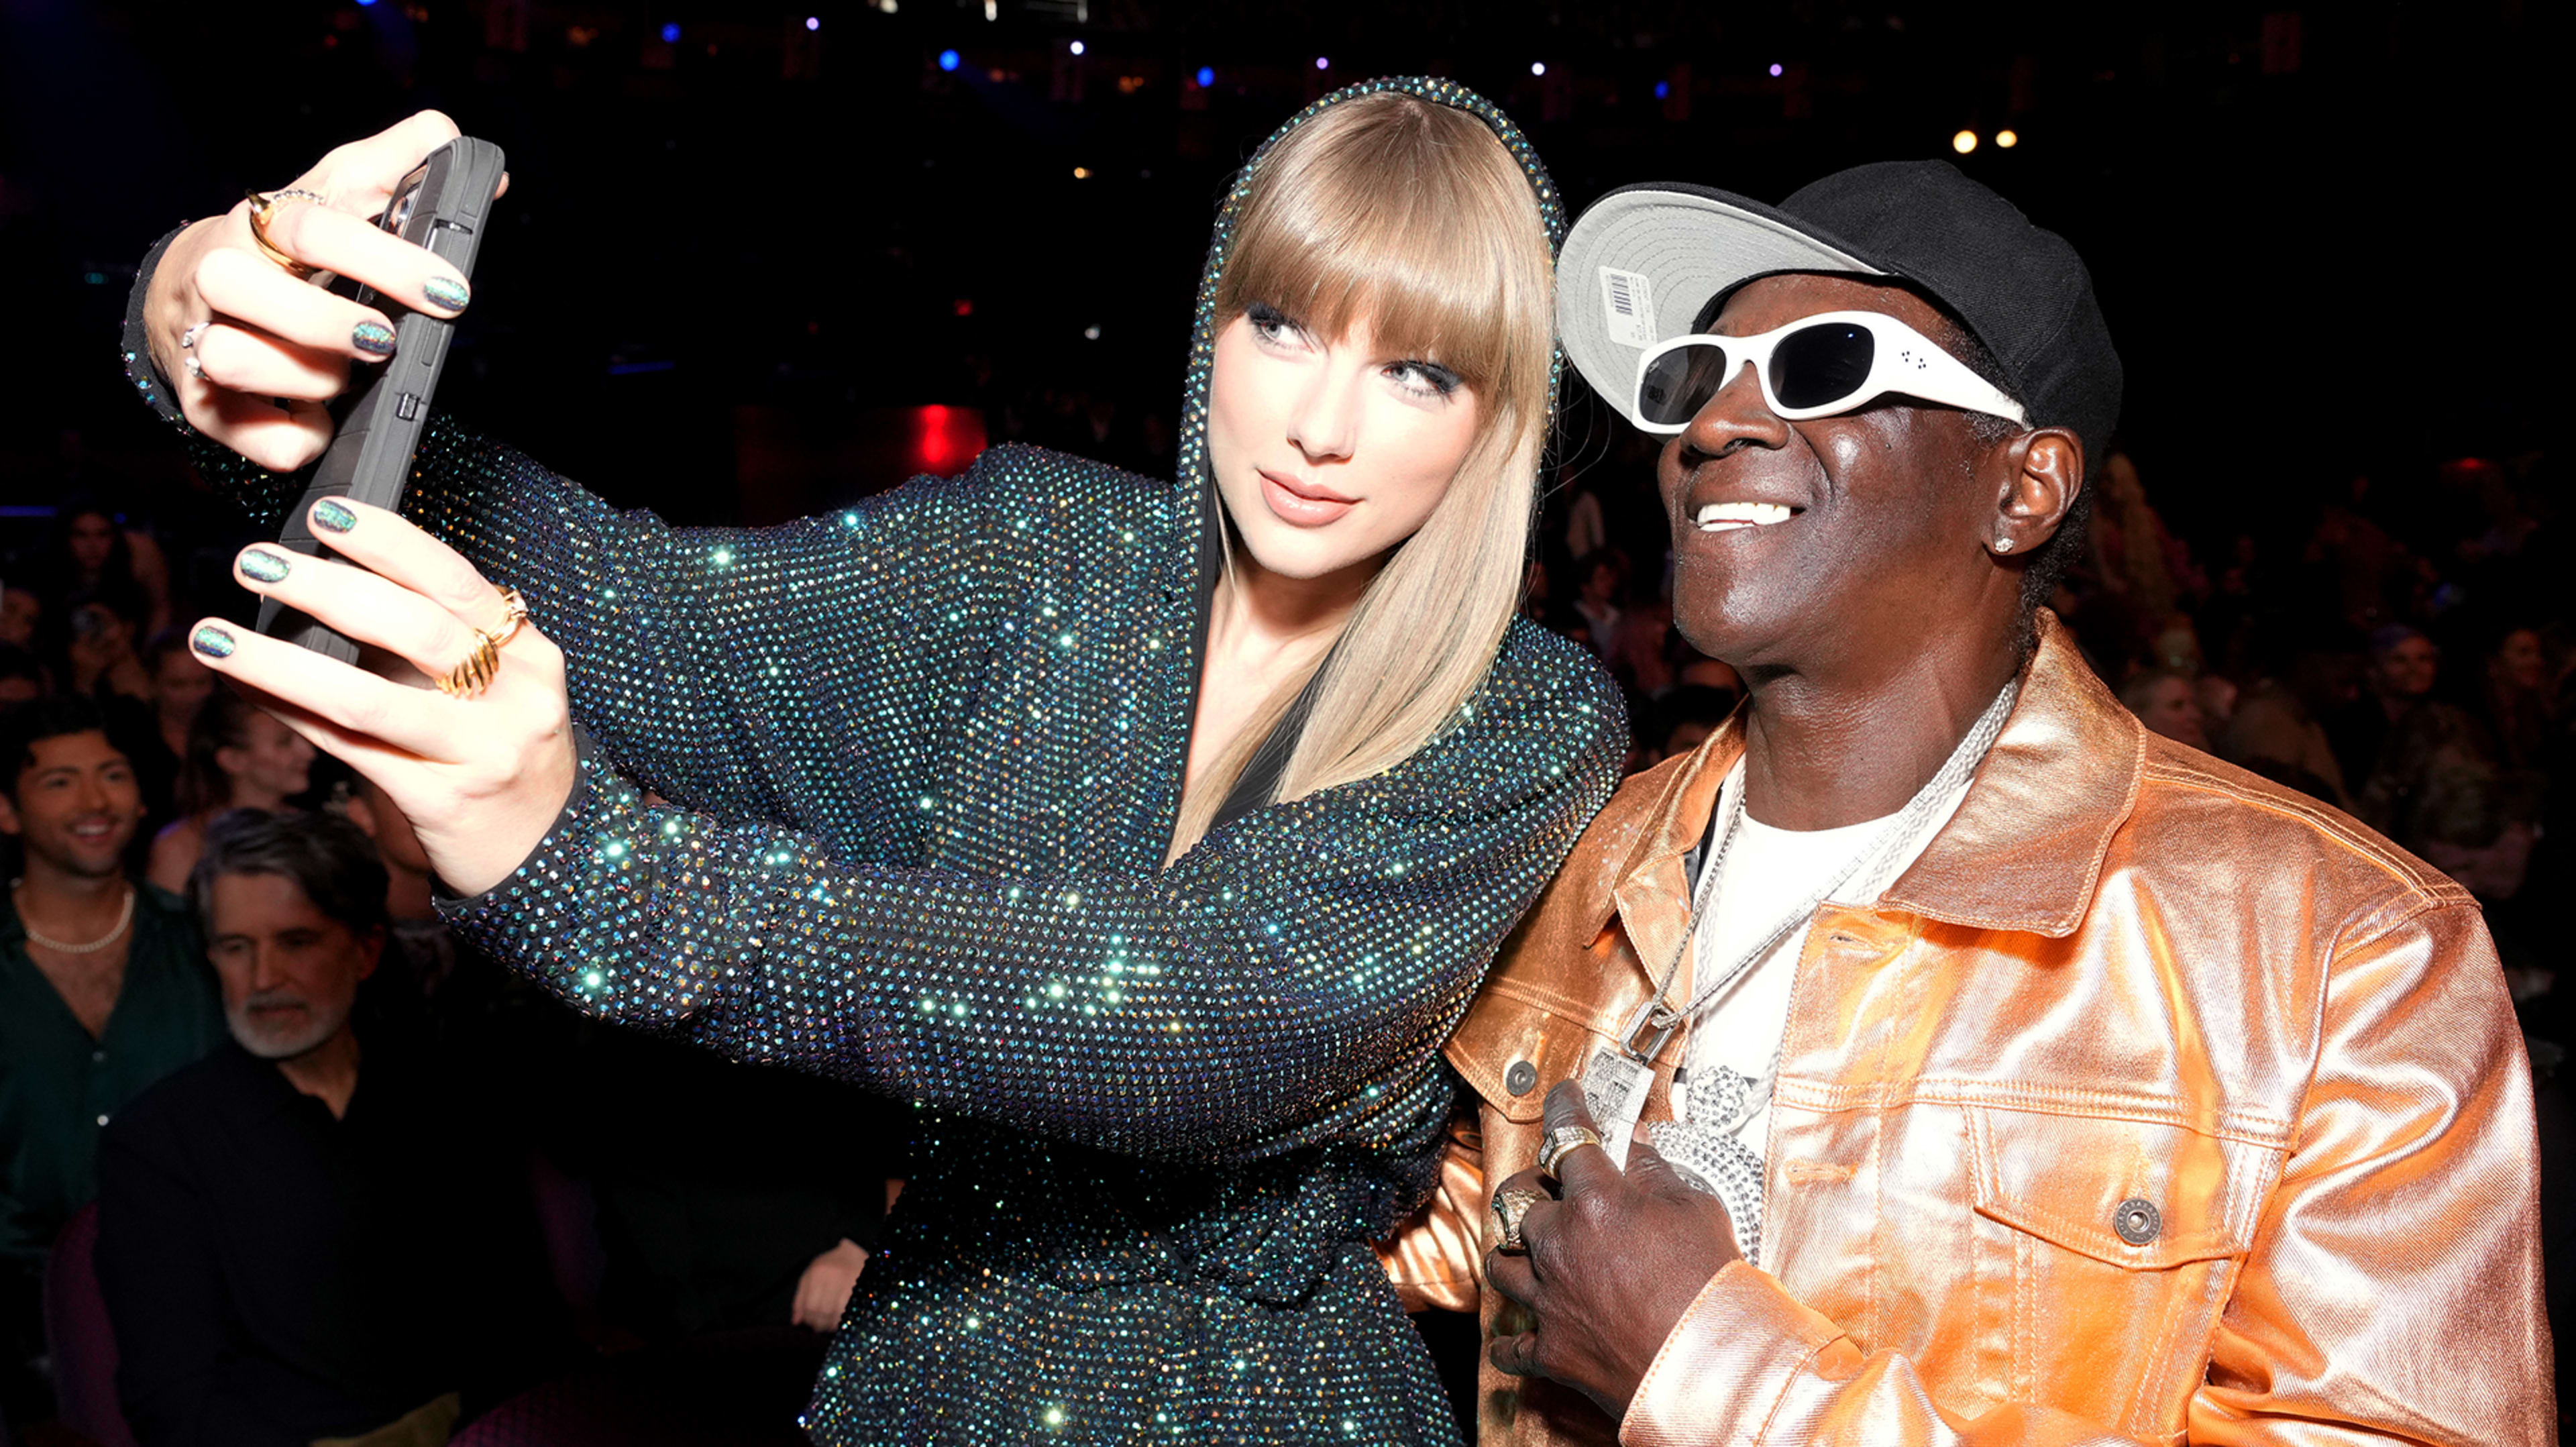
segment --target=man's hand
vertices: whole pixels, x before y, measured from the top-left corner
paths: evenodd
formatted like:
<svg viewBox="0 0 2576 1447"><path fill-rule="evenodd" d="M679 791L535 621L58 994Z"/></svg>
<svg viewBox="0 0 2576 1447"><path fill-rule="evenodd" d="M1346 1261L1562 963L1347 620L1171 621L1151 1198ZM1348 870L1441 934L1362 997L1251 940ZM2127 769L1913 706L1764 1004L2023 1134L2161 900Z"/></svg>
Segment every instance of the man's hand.
<svg viewBox="0 0 2576 1447"><path fill-rule="evenodd" d="M814 1258L802 1275L796 1290L793 1323L819 1332L830 1333L836 1329L870 1253L845 1237L838 1244Z"/></svg>
<svg viewBox="0 0 2576 1447"><path fill-rule="evenodd" d="M1526 1254L1494 1253L1485 1262L1487 1279L1508 1298L1527 1308L1535 1321L1530 1332L1495 1339L1488 1353L1493 1364L1507 1374L1545 1376L1583 1391L1617 1422L1676 1323L1713 1275L1740 1256L1725 1208L1715 1197L1690 1188L1651 1147L1634 1142L1624 1175L1600 1147L1579 1147L1560 1160L1554 1199L1537 1202L1522 1219ZM1592 1125L1578 1082L1568 1080L1551 1090L1545 1106L1546 1129ZM1517 1173L1498 1188L1548 1190L1549 1179L1534 1169Z"/></svg>

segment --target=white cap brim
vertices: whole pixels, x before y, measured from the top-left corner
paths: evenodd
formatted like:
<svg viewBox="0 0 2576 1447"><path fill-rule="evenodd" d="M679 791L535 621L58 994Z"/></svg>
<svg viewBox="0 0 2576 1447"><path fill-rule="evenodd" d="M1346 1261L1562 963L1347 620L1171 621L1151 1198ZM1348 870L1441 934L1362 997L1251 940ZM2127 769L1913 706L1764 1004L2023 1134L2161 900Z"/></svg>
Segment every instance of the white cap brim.
<svg viewBox="0 0 2576 1447"><path fill-rule="evenodd" d="M1592 390L1634 423L1636 369L1643 354L1659 343L1690 332L1710 299L1752 278L1781 272L1814 271L1884 276L1889 273L1807 235L1761 204L1699 188L1630 187L1606 196L1581 213L1560 249L1557 272L1558 325L1565 352Z"/></svg>

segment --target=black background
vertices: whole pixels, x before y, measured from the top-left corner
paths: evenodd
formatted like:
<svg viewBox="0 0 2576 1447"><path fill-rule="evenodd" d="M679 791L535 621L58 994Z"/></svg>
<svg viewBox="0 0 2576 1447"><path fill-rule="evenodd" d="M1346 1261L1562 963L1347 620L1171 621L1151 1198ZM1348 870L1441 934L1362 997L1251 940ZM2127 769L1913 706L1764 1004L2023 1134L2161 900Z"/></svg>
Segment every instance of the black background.
<svg viewBox="0 0 2576 1447"><path fill-rule="evenodd" d="M2130 379L2122 434L2172 526L2201 541L2295 523L2356 472L2417 476L2435 459L2540 448L2559 267L2541 217L2567 168L2541 127L2563 58L2554 19L2514 0L2269 9L2259 6L1553 4L1432 0L1228 7L1149 0L1000 0L901 0L896 14L846 0L751 6L479 0L159 4L0 0L0 267L13 295L0 459L12 503L49 498L69 478L176 511L177 452L124 391L111 340L134 260L168 226L294 176L323 149L431 105L508 149L514 176L442 404L612 497L696 521L768 516L888 485L899 468L867 467L762 492L735 487L746 407L823 457L883 408L1081 389L1168 420L1180 396L1189 306L1213 211L1241 158L1315 93L1376 72L1431 71L1486 91L1523 123L1575 203L1635 179L1686 178L1773 199L1832 168L1879 158L1944 155L1963 126L1987 139L1959 163L2075 242L2092 267ZM1575 398L1565 455L1612 468L1601 410ZM1688 65L1686 115L1652 94Z"/></svg>

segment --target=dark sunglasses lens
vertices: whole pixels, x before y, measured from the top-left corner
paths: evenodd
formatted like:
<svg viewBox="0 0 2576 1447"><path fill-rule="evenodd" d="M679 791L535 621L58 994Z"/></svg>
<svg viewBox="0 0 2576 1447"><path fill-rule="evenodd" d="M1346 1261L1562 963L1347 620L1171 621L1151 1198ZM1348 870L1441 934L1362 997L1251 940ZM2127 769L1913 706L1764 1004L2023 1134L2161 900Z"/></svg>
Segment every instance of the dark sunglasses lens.
<svg viewBox="0 0 2576 1447"><path fill-rule="evenodd" d="M1638 415L1649 425L1673 427L1685 426L1726 382L1731 370L1725 347L1700 343L1666 352L1649 365L1639 387Z"/></svg>
<svg viewBox="0 0 2576 1447"><path fill-rule="evenodd" d="M1868 329L1850 323L1830 322L1802 328L1782 338L1771 355L1768 379L1773 393L1784 407L1801 409L1827 406L1851 398L1867 383L1874 361L1875 337Z"/></svg>

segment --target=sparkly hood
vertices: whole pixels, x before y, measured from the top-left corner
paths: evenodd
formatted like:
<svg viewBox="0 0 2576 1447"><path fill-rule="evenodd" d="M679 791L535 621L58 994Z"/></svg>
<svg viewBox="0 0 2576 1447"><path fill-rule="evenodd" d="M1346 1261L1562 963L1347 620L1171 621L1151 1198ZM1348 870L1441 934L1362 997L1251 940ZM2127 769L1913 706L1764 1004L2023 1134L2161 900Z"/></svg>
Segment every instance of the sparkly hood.
<svg viewBox="0 0 2576 1447"><path fill-rule="evenodd" d="M1567 223L1558 192L1528 140L1498 107L1477 93L1444 79L1418 76L1376 78L1339 89L1319 99L1285 123L1264 142L1239 173L1219 213L1199 287L1186 392L1179 438L1177 479L1199 478L1213 486L1206 469L1206 431L1212 368L1219 325L1214 314L1219 279L1230 254L1238 216L1260 166L1280 141L1332 106L1381 91L1407 94L1466 112L1490 127L1521 167L1537 199L1552 257L1562 245ZM1549 415L1553 413L1564 358L1560 347L1550 358Z"/></svg>

